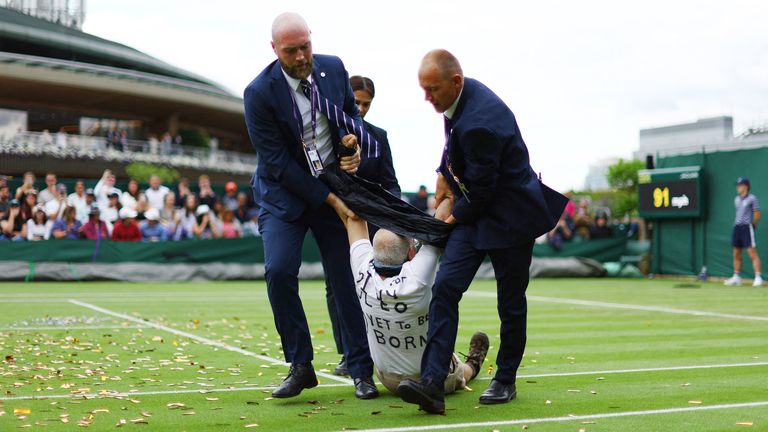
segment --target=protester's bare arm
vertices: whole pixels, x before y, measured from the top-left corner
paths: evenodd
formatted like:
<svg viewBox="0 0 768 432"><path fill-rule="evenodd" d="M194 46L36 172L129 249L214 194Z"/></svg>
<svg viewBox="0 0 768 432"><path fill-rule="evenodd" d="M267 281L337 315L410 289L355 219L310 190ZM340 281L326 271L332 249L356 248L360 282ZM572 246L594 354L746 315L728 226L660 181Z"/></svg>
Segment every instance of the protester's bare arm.
<svg viewBox="0 0 768 432"><path fill-rule="evenodd" d="M349 243L351 245L360 240L365 240L369 239L369 233L366 221L362 219L358 218L346 218L344 220L348 235Z"/></svg>

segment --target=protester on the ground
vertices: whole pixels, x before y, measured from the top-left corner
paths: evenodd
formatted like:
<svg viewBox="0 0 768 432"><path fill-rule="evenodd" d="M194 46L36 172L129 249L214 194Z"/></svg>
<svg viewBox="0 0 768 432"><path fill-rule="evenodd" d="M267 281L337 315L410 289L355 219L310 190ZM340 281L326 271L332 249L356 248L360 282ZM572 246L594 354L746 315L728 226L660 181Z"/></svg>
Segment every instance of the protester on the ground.
<svg viewBox="0 0 768 432"><path fill-rule="evenodd" d="M52 234L55 239L79 239L79 232L82 225L76 216L77 210L74 206L67 206L64 211L62 217L55 221L52 228Z"/></svg>

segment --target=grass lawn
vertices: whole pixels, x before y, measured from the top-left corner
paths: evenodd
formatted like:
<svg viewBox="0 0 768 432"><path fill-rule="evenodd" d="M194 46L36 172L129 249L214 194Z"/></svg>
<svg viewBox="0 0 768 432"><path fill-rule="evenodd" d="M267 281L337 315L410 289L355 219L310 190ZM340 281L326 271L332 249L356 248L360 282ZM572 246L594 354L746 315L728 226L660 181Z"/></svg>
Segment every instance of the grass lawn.
<svg viewBox="0 0 768 432"><path fill-rule="evenodd" d="M768 288L726 288L718 284L688 285L669 280L533 280L529 290L528 345L518 379L518 400L501 406L480 406L477 401L493 369L498 330L493 282L476 281L463 300L457 350L465 352L470 335L479 330L491 335L491 352L482 374L467 390L448 397L446 416L429 416L380 388L383 397L370 401L356 401L350 381L328 375L339 358L333 345L322 282L302 282L302 296L314 338L316 369L324 372L320 386L290 400L270 399L270 388L281 382L288 368L278 362L282 355L263 281L245 282L136 284L122 283L0 283L0 432L25 428L36 430L116 429L157 431L260 430L322 431L380 429L429 430L440 427L456 430L561 431L768 431Z"/></svg>

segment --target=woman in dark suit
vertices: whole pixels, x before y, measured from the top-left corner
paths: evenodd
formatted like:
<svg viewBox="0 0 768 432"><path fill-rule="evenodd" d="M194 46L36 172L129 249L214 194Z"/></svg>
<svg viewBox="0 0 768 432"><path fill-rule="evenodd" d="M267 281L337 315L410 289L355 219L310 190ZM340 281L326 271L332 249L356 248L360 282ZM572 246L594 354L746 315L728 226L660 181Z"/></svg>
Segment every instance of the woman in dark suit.
<svg viewBox="0 0 768 432"><path fill-rule="evenodd" d="M386 131L364 120L375 96L375 89L373 81L369 78L360 76L352 76L349 81L365 128L380 145L380 158L374 158L368 157L368 149L364 146L361 150L361 163L357 173L358 176L375 183L379 184L386 190L396 196L400 197L401 193L393 165L392 155L388 140ZM372 148L369 154L373 154Z"/></svg>
<svg viewBox="0 0 768 432"><path fill-rule="evenodd" d="M389 144L386 131L364 120L376 93L373 81L369 78L360 76L352 76L349 81L366 131L380 144L380 158L371 157L374 153L374 149L370 149L364 144L361 149L361 162L357 172L357 176L380 185L386 190L397 197L401 197L401 190L396 177L391 150ZM326 296L333 333L339 355L344 352L338 320L336 313L334 299L326 281ZM341 360L333 373L342 376L348 375L345 358L342 356ZM378 228L369 224L369 232L372 239Z"/></svg>

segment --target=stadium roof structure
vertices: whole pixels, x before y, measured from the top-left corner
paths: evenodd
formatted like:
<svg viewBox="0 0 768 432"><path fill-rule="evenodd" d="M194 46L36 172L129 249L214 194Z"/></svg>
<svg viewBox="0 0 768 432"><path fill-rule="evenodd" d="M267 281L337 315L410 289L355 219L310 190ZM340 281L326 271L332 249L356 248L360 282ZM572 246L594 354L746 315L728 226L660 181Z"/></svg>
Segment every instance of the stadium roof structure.
<svg viewBox="0 0 768 432"><path fill-rule="evenodd" d="M206 78L174 66L127 46L82 32L76 29L0 7L0 105L20 108L31 107L48 107L74 111L90 116L105 118L118 118L142 120L156 131L171 130L178 126L207 129L212 136L233 140L234 150L251 151L244 123L242 99L220 85Z"/></svg>

